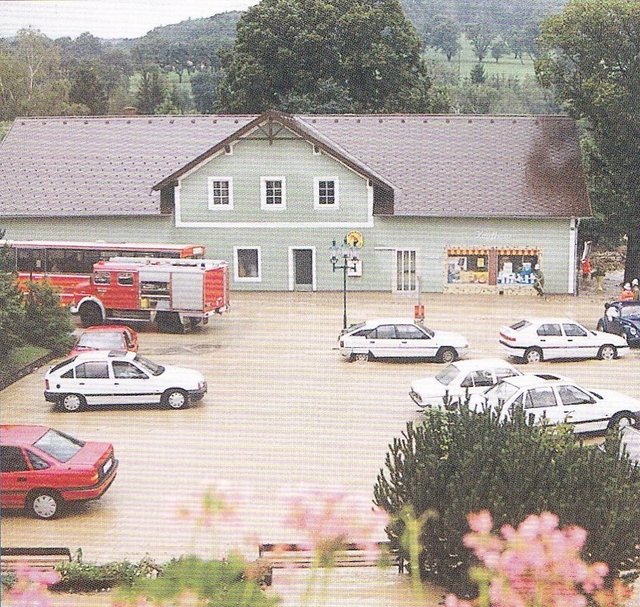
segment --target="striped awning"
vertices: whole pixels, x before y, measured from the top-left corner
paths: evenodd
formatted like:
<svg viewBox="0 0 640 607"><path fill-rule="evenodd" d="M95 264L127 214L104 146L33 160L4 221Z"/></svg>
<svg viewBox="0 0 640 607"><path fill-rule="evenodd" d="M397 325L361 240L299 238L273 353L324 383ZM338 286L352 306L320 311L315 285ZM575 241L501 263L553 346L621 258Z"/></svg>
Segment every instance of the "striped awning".
<svg viewBox="0 0 640 607"><path fill-rule="evenodd" d="M518 255L535 256L539 255L539 249L527 247L506 247L502 248L494 247L449 247L447 251L448 256L484 255L487 255L493 251L499 255Z"/></svg>
<svg viewBox="0 0 640 607"><path fill-rule="evenodd" d="M489 248L484 248L458 247L448 248L446 253L450 256L455 256L478 255L488 255L490 250Z"/></svg>
<svg viewBox="0 0 640 607"><path fill-rule="evenodd" d="M500 255L521 255L534 256L539 254L539 249L531 248L525 248L520 247L516 248L498 248L496 252Z"/></svg>

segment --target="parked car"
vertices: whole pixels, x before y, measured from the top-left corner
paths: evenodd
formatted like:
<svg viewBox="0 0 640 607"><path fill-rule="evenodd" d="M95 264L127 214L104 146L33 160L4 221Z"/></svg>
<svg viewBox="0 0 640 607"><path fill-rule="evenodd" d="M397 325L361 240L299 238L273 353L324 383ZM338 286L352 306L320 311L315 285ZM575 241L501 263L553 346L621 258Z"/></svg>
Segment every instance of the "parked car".
<svg viewBox="0 0 640 607"><path fill-rule="evenodd" d="M0 505L1 509L26 508L33 516L43 519L50 519L58 515L67 503L80 502L98 499L106 492L116 477L118 462L115 458L113 446L105 442L85 442L48 427L39 425L0 425Z"/></svg>
<svg viewBox="0 0 640 607"><path fill-rule="evenodd" d="M483 392L504 378L523 374L506 361L497 359L475 359L459 361L448 365L433 377L422 378L412 382L409 395L419 407L442 407L447 399L447 404L457 405L467 395L478 394Z"/></svg>
<svg viewBox="0 0 640 607"><path fill-rule="evenodd" d="M589 330L575 321L567 318L525 318L508 327L501 327L499 341L509 356L515 357L526 363L535 363L545 360L568 358L597 358L609 360L626 355L629 351L629 346L624 337L598 331Z"/></svg>
<svg viewBox="0 0 640 607"><path fill-rule="evenodd" d="M640 428L632 426L627 426L621 429L620 438L620 446L621 454L626 453L631 461L636 467L640 466Z"/></svg>
<svg viewBox="0 0 640 607"><path fill-rule="evenodd" d="M375 358L434 358L440 362L452 362L465 354L469 346L466 338L456 333L431 330L422 324L406 318L397 319L381 318L352 325L343 331L339 338L339 347L342 355L348 360L369 360Z"/></svg>
<svg viewBox="0 0 640 607"><path fill-rule="evenodd" d="M620 301L608 304L618 312L617 318L613 321L605 314L597 321L597 330L617 334L625 334L627 342L630 346L640 346L640 302L636 301Z"/></svg>
<svg viewBox="0 0 640 607"><path fill-rule="evenodd" d="M520 408L524 411L526 420L530 423L545 423L549 424L570 423L575 433L598 432L612 428L635 424L640 418L640 400L628 396L611 390L594 390L586 389L567 379L549 379L543 376L531 374L525 374L504 379L481 395L471 396L470 407L476 411L488 407L499 413L502 418L510 417L516 409Z"/></svg>
<svg viewBox="0 0 640 607"><path fill-rule="evenodd" d="M94 351L69 358L51 367L45 376L45 399L58 405L68 412L78 411L89 405L150 404L159 403L174 409L180 409L188 405L190 401L197 401L203 398L207 391L207 384L201 373L194 370L176 367L159 365L140 355L133 352L110 351Z"/></svg>
<svg viewBox="0 0 640 607"><path fill-rule="evenodd" d="M81 353L94 350L120 350L138 352L138 337L137 332L125 325L97 325L83 330L80 334L68 356L74 356Z"/></svg>

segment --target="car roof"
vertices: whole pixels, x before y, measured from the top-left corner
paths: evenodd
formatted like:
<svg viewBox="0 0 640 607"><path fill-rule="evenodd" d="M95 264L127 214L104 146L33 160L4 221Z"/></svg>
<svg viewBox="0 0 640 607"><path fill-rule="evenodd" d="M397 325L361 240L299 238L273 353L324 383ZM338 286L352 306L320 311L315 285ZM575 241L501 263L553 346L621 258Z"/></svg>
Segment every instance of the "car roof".
<svg viewBox="0 0 640 607"><path fill-rule="evenodd" d="M9 424L5 425L0 425L0 443L4 445L15 445L32 444L45 434L51 428L41 425L28 425Z"/></svg>
<svg viewBox="0 0 640 607"><path fill-rule="evenodd" d="M465 372L483 369L489 367L504 367L513 368L513 366L506 360L499 358L485 358L481 359L465 359L456 361L450 364Z"/></svg>
<svg viewBox="0 0 640 607"><path fill-rule="evenodd" d="M569 383L574 384L571 380L550 374L526 373L522 375L509 377L502 380L502 381L510 384L519 389L555 385L563 385Z"/></svg>
<svg viewBox="0 0 640 607"><path fill-rule="evenodd" d="M92 350L94 351L80 353L74 356L74 362L82 362L86 360L106 360L115 358L133 360L137 353L121 350Z"/></svg>
<svg viewBox="0 0 640 607"><path fill-rule="evenodd" d="M520 320L523 320L529 322L532 324L537 324L560 323L572 323L581 325L582 323L570 318L564 317L525 317ZM515 322L520 322L519 320Z"/></svg>
<svg viewBox="0 0 640 607"><path fill-rule="evenodd" d="M97 325L83 329L82 333L97 332L118 332L125 331L134 332L131 328L125 325Z"/></svg>
<svg viewBox="0 0 640 607"><path fill-rule="evenodd" d="M416 322L413 318L409 317L390 317L386 318L377 318L371 319L364 321L364 326L369 327L378 326L382 324L416 324L421 325L422 323Z"/></svg>

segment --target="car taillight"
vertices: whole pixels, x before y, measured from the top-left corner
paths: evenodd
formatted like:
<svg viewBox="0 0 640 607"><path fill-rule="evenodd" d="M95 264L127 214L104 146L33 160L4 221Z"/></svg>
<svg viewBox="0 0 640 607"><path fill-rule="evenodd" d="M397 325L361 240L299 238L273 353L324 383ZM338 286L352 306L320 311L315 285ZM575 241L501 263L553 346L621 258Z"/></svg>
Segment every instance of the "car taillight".
<svg viewBox="0 0 640 607"><path fill-rule="evenodd" d="M500 337L508 341L515 342L517 338L509 336L502 333L500 333Z"/></svg>

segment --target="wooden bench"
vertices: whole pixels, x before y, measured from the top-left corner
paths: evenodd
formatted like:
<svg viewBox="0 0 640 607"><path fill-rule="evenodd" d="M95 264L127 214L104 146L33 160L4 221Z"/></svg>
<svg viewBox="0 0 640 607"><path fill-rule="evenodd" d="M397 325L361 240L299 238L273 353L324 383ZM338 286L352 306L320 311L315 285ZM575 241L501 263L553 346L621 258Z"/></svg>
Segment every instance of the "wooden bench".
<svg viewBox="0 0 640 607"><path fill-rule="evenodd" d="M41 570L49 570L54 569L56 565L62 562L71 562L72 556L69 548L63 547L24 547L6 548L0 548L0 569L4 572L13 572L21 564L25 564L33 568Z"/></svg>
<svg viewBox="0 0 640 607"><path fill-rule="evenodd" d="M346 544L332 554L332 566L339 567L364 567L386 565L398 567L400 573L403 569L403 563L399 556L391 551L389 542L377 542L372 546L364 547L360 544ZM273 543L264 543L259 545L259 558L274 568L309 568L314 566L314 552L306 547L295 543L290 544L284 543L277 544Z"/></svg>

